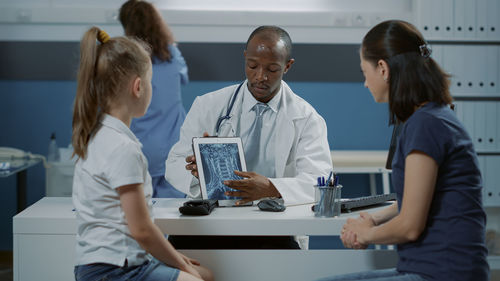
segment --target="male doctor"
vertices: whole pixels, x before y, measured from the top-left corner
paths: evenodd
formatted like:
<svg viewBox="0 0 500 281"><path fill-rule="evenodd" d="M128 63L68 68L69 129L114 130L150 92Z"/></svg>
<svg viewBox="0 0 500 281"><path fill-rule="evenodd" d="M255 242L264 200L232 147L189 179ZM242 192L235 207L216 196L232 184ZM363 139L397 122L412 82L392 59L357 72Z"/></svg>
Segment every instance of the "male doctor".
<svg viewBox="0 0 500 281"><path fill-rule="evenodd" d="M282 79L283 75L288 72L293 64L291 39L286 31L276 26L261 26L254 30L248 39L244 53L246 80L240 85L233 85L196 98L181 128L179 141L173 146L166 161L166 179L177 189L192 197L200 196L197 167L192 148L192 137L209 136L227 137L240 136L243 142L248 172L235 171L243 179L223 182L234 190L226 195L241 197L240 203L271 197L282 198L285 204L289 205L313 202L314 196L313 186L318 176L326 176L332 169L332 163L328 141L326 123L310 104L295 94ZM227 114L232 99L234 99L231 111ZM260 123L255 121L261 117ZM223 119L226 114L230 117Z"/></svg>
<svg viewBox="0 0 500 281"><path fill-rule="evenodd" d="M283 75L288 72L295 60L291 58L291 39L286 31L276 26L261 26L254 30L248 39L244 53L246 80L240 85L233 85L196 98L181 128L180 139L172 148L167 159L165 177L175 188L193 197L198 197L200 193L196 160L192 154L192 138L202 136L241 137L243 143L248 172L235 171L243 179L223 182L234 190L225 195L241 197L239 204L268 197L282 198L285 204L289 205L314 202L314 186L318 176L325 176L333 169L327 137L327 128L324 120L311 105L295 94L282 79ZM249 248L274 249L299 248L293 237L211 237L172 237L168 239L178 248L203 248L236 249Z"/></svg>

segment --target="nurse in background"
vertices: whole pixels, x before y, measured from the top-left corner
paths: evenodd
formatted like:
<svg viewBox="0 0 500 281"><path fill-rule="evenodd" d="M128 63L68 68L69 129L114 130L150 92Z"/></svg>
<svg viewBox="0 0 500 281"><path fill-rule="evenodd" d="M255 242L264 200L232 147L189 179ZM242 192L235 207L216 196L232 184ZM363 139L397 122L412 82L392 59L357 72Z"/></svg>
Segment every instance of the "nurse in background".
<svg viewBox="0 0 500 281"><path fill-rule="evenodd" d="M181 84L188 84L188 69L182 54L176 46L171 32L158 11L150 2L131 0L124 3L120 8L119 19L127 36L135 36L148 43L152 49L153 76L152 81L153 92L151 104L145 116L132 120L131 129L143 145L142 151L148 159L149 169L153 183L153 197L185 197L185 195L174 188L164 179L165 167L165 161L171 148L179 139L180 128L183 123L186 114L181 99Z"/></svg>
<svg viewBox="0 0 500 281"><path fill-rule="evenodd" d="M489 279L489 267L486 259L485 234L486 217L482 205L482 182L476 153L469 135L450 107L452 100L449 90L449 77L430 56L431 50L419 31L412 25L406 22L394 20L380 23L371 29L364 38L360 49L361 68L365 78L365 85L371 92L376 102L388 102L392 123L401 123L401 129L392 163L392 180L397 196L397 201L389 207L373 214L362 212L358 219L348 219L341 232L341 240L346 247L360 249L366 248L368 244L396 244L399 258L396 268L363 272L328 278L322 280L448 280L461 281L470 280L485 281Z"/></svg>

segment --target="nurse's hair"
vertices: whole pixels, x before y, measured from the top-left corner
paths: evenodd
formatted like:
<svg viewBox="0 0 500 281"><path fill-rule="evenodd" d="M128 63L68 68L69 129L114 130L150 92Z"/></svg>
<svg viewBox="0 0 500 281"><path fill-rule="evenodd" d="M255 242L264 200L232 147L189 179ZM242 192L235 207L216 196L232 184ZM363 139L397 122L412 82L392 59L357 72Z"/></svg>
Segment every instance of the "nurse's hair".
<svg viewBox="0 0 500 281"><path fill-rule="evenodd" d="M119 19L124 29L126 35L137 37L146 42L151 46L152 51L152 55L161 61L170 61L172 56L168 48L168 45L173 44L175 40L171 31L156 8L150 2L135 0L129 0L122 5L119 12Z"/></svg>
<svg viewBox="0 0 500 281"><path fill-rule="evenodd" d="M274 40L277 36L284 44L287 53L286 56L286 61L289 61L292 57L292 42L290 37L288 33L283 29L277 26L260 26L253 31L250 35L246 43L245 50L247 49L250 41L256 36L266 39L270 40Z"/></svg>
<svg viewBox="0 0 500 281"><path fill-rule="evenodd" d="M383 60L389 65L389 100L390 120L391 124L405 121L412 115L416 108L426 102L434 102L441 105L449 104L453 101L449 91L450 80L449 75L442 70L432 57L430 47L416 27L407 22L398 20L390 20L378 24L365 35L361 47L361 57L376 67L379 60Z"/></svg>
<svg viewBox="0 0 500 281"><path fill-rule="evenodd" d="M85 158L89 141L97 129L103 114L108 112L110 105L116 102L116 98L126 91L130 81L136 77L144 77L150 66L150 55L147 45L141 41L133 38L123 37L110 38L105 32L96 27L92 27L83 36L80 46L80 63L77 78L77 90L74 105L72 127L73 125L72 142L74 153L80 158Z"/></svg>

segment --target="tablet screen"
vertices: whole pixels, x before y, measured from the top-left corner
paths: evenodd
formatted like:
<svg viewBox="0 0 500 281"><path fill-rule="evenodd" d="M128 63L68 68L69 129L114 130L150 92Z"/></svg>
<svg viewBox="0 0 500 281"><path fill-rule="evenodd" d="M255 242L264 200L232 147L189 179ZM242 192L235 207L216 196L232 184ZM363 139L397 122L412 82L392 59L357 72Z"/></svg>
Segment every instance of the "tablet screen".
<svg viewBox="0 0 500 281"><path fill-rule="evenodd" d="M193 145L197 161L202 197L204 199L215 199L222 200L237 199L237 198L225 195L225 191L231 191L233 190L222 183L226 180L237 180L242 178L234 174L234 170L242 171L246 171L246 166L244 163L244 155L242 149L241 140L238 138L197 138L193 140Z"/></svg>

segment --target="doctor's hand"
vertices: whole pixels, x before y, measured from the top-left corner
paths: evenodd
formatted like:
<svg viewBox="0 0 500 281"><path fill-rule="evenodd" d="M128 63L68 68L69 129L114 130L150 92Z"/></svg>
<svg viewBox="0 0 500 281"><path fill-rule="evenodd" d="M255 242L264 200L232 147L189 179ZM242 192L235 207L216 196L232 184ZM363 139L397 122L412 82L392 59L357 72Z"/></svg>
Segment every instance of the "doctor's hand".
<svg viewBox="0 0 500 281"><path fill-rule="evenodd" d="M199 177L198 171L197 168L196 159L194 155L188 155L185 160L187 164L186 167L185 165L186 170L190 171L193 176L197 178ZM204 132L203 135L203 137L209 137L209 136L208 132Z"/></svg>
<svg viewBox="0 0 500 281"><path fill-rule="evenodd" d="M271 181L266 177L258 174L254 172L250 172L234 171L235 174L244 178L240 180L227 180L222 182L227 186L233 189L236 189L236 191L228 191L224 194L228 196L241 197L242 199L235 203L238 205L242 204L260 199L266 197L281 197L281 195Z"/></svg>

